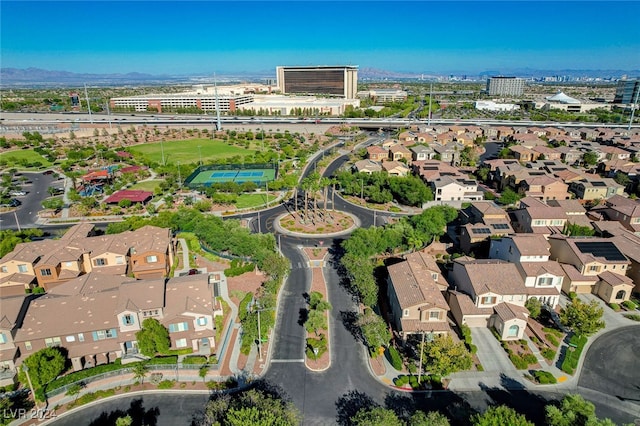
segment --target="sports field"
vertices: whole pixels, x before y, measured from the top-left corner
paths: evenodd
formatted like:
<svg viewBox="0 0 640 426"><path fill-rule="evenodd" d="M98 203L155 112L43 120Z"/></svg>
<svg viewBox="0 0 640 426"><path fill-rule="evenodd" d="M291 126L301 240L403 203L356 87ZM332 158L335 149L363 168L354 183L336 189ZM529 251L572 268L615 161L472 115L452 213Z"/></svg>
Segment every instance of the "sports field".
<svg viewBox="0 0 640 426"><path fill-rule="evenodd" d="M203 139L193 139L140 144L130 147L131 153L136 157L143 157L158 163L162 164L162 151L164 151L164 156L166 164L176 164L178 161L182 164L195 163L199 163L201 159L204 164L210 161L238 156L243 157L249 155L253 155L255 151L235 146L231 146L224 142L219 140Z"/></svg>
<svg viewBox="0 0 640 426"><path fill-rule="evenodd" d="M8 167L17 166L27 163L31 164L39 161L42 165L42 167L49 167L52 163L38 153L31 149L23 150L21 149L19 150L8 151L0 154L0 159L5 160Z"/></svg>

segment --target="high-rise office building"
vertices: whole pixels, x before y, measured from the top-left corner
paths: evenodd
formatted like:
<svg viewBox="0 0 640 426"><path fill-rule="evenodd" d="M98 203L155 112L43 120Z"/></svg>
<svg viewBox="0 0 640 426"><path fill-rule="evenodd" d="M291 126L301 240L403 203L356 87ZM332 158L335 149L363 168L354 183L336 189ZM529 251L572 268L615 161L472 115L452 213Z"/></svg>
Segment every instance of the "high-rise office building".
<svg viewBox="0 0 640 426"><path fill-rule="evenodd" d="M640 91L640 77L632 80L620 80L617 85L614 99L614 103L626 104L630 104L638 101L638 94Z"/></svg>
<svg viewBox="0 0 640 426"><path fill-rule="evenodd" d="M337 96L355 100L357 91L357 78L358 66L278 66L276 69L278 87L283 94L316 94Z"/></svg>
<svg viewBox="0 0 640 426"><path fill-rule="evenodd" d="M522 96L524 89L524 79L515 77L495 76L489 78L487 82L487 91L489 95Z"/></svg>

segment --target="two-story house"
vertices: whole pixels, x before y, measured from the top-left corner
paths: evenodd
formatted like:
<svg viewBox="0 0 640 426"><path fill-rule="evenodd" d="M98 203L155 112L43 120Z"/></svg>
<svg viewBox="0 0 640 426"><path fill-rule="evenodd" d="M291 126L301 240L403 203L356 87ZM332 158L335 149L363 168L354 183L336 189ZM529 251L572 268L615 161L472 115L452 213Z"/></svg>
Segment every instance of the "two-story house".
<svg viewBox="0 0 640 426"><path fill-rule="evenodd" d="M412 161L432 160L435 156L435 151L430 147L423 145L417 145L408 149L412 152Z"/></svg>
<svg viewBox="0 0 640 426"><path fill-rule="evenodd" d="M615 195L622 195L624 192L624 187L620 185L610 178L592 177L585 177L582 180L571 182L569 189L575 194L577 199L587 201L603 199L607 199Z"/></svg>
<svg viewBox="0 0 640 426"><path fill-rule="evenodd" d="M489 253L490 258L506 260L516 265L524 281L528 299L535 298L555 309L559 301L562 285L564 278L564 271L558 262L549 260L550 252L550 246L544 236L536 234L515 234L492 240Z"/></svg>
<svg viewBox="0 0 640 426"><path fill-rule="evenodd" d="M477 260L469 257L461 257L454 261L451 277L455 290L448 293L450 309L453 316L458 324L465 324L471 327L486 327L495 328L502 340L514 340L523 338L529 312L524 306L527 298L527 291L519 272L514 264L502 260L486 259Z"/></svg>
<svg viewBox="0 0 640 426"><path fill-rule="evenodd" d="M379 146L375 145L367 147L367 159L380 162L388 158L388 154L389 155L387 150Z"/></svg>
<svg viewBox="0 0 640 426"><path fill-rule="evenodd" d="M394 328L405 341L409 335L418 333L441 334L446 334L451 331L447 316L449 307L441 292L441 288L436 282L440 271L435 265L436 272L428 265L435 262L425 262L424 257L429 255L413 253L409 255L407 260L388 266L387 294L389 299L391 317Z"/></svg>
<svg viewBox="0 0 640 426"><path fill-rule="evenodd" d="M531 176L526 178L521 181L517 191L528 197L536 198L544 201L551 200L571 199L570 195L568 192L568 185L559 179L548 175L542 175L540 176Z"/></svg>
<svg viewBox="0 0 640 426"><path fill-rule="evenodd" d="M16 362L19 357L20 352L14 341L15 335L22 323L32 296L25 297L23 293L21 296L7 297L1 299L0 304L1 309L0 314L0 386L14 385L17 373L16 368Z"/></svg>
<svg viewBox="0 0 640 426"><path fill-rule="evenodd" d="M382 167L381 164L375 161L367 159L363 159L358 161L354 163L353 169L355 172L362 173L370 174L382 171Z"/></svg>
<svg viewBox="0 0 640 426"><path fill-rule="evenodd" d="M569 237L562 235L554 235L549 238L551 258L565 264L563 268L567 276L563 285L563 291L579 293L597 293L594 289L598 281L598 276L606 271L625 276L630 265L630 261L616 245L612 239L592 237ZM630 292L623 295L623 300L629 300Z"/></svg>
<svg viewBox="0 0 640 426"><path fill-rule="evenodd" d="M399 161L403 160L409 162L411 161L412 157L412 152L402 144L397 144L389 148L389 160L395 161Z"/></svg>
<svg viewBox="0 0 640 426"><path fill-rule="evenodd" d="M470 201L483 200L483 192L478 190L478 186L477 181L473 180L443 176L431 182L435 201L450 201L455 200Z"/></svg>
<svg viewBox="0 0 640 426"><path fill-rule="evenodd" d="M632 232L640 232L640 201L630 199L620 195L615 195L605 201L605 205L594 209L604 213L608 220L620 222L623 226Z"/></svg>
<svg viewBox="0 0 640 426"><path fill-rule="evenodd" d="M507 212L491 201L474 201L467 207L461 210L459 215L461 223L459 240L461 248L464 253L476 252L475 253L488 251L488 242L493 238L515 232L511 226Z"/></svg>

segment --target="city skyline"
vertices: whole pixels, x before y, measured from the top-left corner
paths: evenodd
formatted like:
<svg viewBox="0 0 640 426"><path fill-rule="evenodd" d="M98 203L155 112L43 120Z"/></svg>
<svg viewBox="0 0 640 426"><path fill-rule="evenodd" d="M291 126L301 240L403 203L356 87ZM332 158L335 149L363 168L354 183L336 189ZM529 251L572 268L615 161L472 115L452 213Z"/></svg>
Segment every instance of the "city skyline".
<svg viewBox="0 0 640 426"><path fill-rule="evenodd" d="M505 72L516 69L601 69L640 70L640 27L626 24L602 33L596 29L620 23L620 12L629 17L640 15L640 3L636 2L424 2L248 2L150 2L56 2L7 2L2 5L2 67L60 70L82 73L140 73L176 75L275 71L277 65L348 64L400 72L435 73L463 72L472 74L490 71Z"/></svg>

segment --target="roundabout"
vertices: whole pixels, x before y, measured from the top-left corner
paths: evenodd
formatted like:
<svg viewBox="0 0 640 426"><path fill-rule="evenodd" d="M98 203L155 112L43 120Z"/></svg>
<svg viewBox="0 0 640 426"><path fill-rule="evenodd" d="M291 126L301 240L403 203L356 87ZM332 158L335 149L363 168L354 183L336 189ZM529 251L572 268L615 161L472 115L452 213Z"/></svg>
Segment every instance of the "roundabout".
<svg viewBox="0 0 640 426"><path fill-rule="evenodd" d="M277 232L281 234L304 237L329 237L350 234L354 230L360 226L360 221L355 215L343 211L333 210L321 216L312 217L308 221L303 220L303 215L293 212L280 215L274 219L274 227Z"/></svg>

